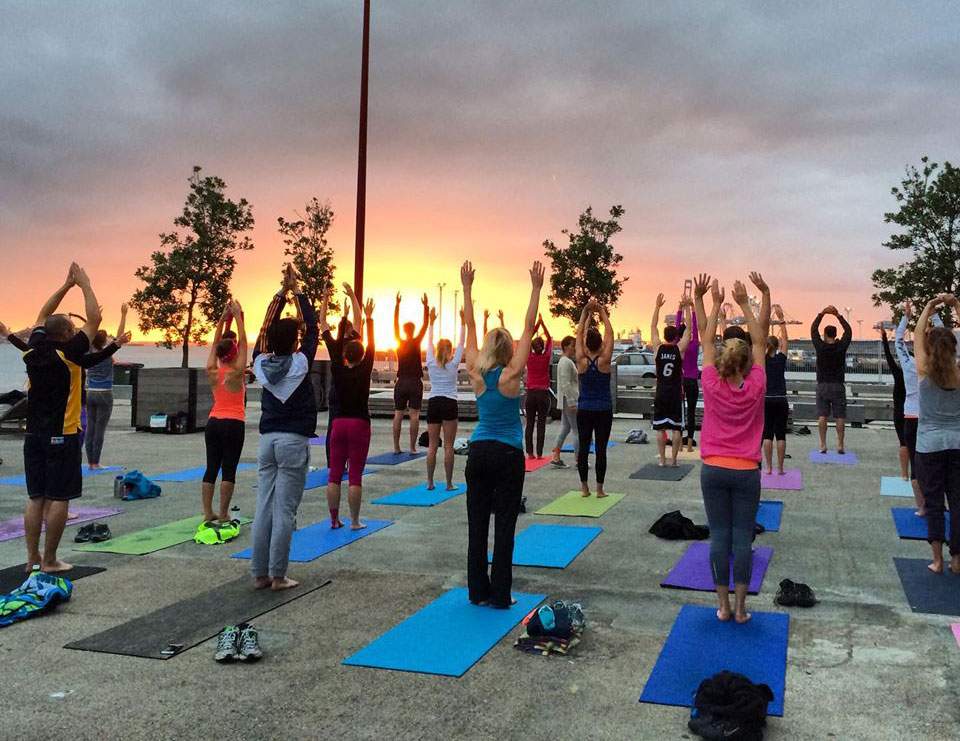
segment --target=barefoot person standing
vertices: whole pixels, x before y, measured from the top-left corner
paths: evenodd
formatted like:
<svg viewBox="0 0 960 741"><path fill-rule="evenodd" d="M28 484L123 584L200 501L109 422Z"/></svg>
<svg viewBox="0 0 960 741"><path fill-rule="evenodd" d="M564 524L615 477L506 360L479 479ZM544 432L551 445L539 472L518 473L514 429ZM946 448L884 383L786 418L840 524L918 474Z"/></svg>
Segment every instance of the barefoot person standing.
<svg viewBox="0 0 960 741"><path fill-rule="evenodd" d="M611 379L611 364L614 341L614 332L607 311L592 297L582 311L576 335L576 362L580 380L580 393L577 410L577 424L579 444L577 463L583 497L590 497L588 478L588 460L592 442L595 449L595 470L598 499L606 497L604 485L607 462L607 447L612 427L613 407L610 385ZM588 326L594 312L598 313L604 325L604 332L602 336L596 328Z"/></svg>
<svg viewBox="0 0 960 741"><path fill-rule="evenodd" d="M82 490L82 454L80 441L82 394L82 362L99 327L101 316L99 305L86 273L74 262L63 286L54 293L41 309L23 357L29 382L26 436L24 440L24 466L29 499L24 518L27 552L27 572L36 567L48 572L67 572L73 566L58 559L57 551L66 521L69 501L80 497ZM78 332L68 316L54 313L72 286L79 286L84 296L86 323ZM44 520L47 524L43 553L38 545Z"/></svg>
<svg viewBox="0 0 960 741"><path fill-rule="evenodd" d="M525 441L527 457L531 459L541 459L543 455L547 418L550 410L550 366L553 349L553 339L540 314L534 332L542 328L547 341L536 335L532 341L531 352L527 361L527 372L525 386L526 393L525 412L526 416ZM534 444L534 431L536 431L536 444Z"/></svg>
<svg viewBox="0 0 960 741"><path fill-rule="evenodd" d="M426 462L428 491L435 488L434 478L438 451L442 438L446 491L453 491L454 447L458 424L458 373L464 350L465 334L463 311L461 311L460 339L455 351L450 340L441 338L434 347L434 328L437 315L435 310L431 310L426 355L428 373L431 385L431 392L428 400L427 417L429 442Z"/></svg>
<svg viewBox="0 0 960 741"><path fill-rule="evenodd" d="M768 337L765 365L767 384L764 407L763 451L767 473L773 475L773 451L775 443L777 454L777 474L784 475L784 464L786 453L786 434L789 411L785 376L788 345L786 322L782 309L778 304L776 308L776 322L779 326L779 338L772 335Z"/></svg>
<svg viewBox="0 0 960 741"><path fill-rule="evenodd" d="M662 343L659 330L659 313L665 302L662 292L657 298L651 326L651 344L655 355L656 385L652 428L657 432L659 466L666 466L666 449L669 442L671 449L671 465L676 468L683 427L683 361L693 333L685 331L681 337L679 326L668 326L664 328ZM687 326L691 326L691 302L685 296L681 303Z"/></svg>
<svg viewBox="0 0 960 741"><path fill-rule="evenodd" d="M844 440L846 409L847 405L845 383L846 353L852 338L851 326L834 306L827 306L817 315L811 327L811 337L816 353L816 401L820 447L820 453L827 453L827 433L829 416L834 416L837 435L837 452L841 454L845 452ZM843 336L838 339L836 327L832 325L825 327L821 338L820 325L825 315L833 315L838 321L843 329Z"/></svg>
<svg viewBox="0 0 960 741"><path fill-rule="evenodd" d="M537 261L530 270L531 292L523 333L515 348L512 337L506 329L494 328L484 338L482 349L478 347L472 297L474 274L473 266L468 260L461 269L467 339L465 358L471 384L477 397L478 423L471 438L466 468L468 531L467 577L470 603L505 609L511 606L512 562L516 521L520 510L524 478L523 430L520 419L520 380L529 353L545 270ZM492 566L488 569L488 536L491 514L494 514L494 540Z"/></svg>
<svg viewBox="0 0 960 741"><path fill-rule="evenodd" d="M287 577L290 545L296 513L303 495L310 454L309 439L315 435L317 420L316 401L309 372L317 351L318 331L316 314L306 295L299 289L299 278L293 266L288 264L285 270L282 287L272 300L254 351L254 374L263 387L259 431L257 504L253 530L253 549L251 567L255 588L285 589L297 586L298 582ZM305 327L303 338L299 338L300 320L281 317L288 291L293 294Z"/></svg>
<svg viewBox="0 0 960 741"><path fill-rule="evenodd" d="M746 598L752 571L752 541L761 492L760 471L760 448L764 417L766 328L754 317L745 287L738 281L734 284L733 297L741 309L748 328L751 345L738 338L725 339L718 354L713 339L724 294L714 279L712 283L713 307L701 339L704 349L702 380L704 399L704 415L701 438L701 489L710 531L710 561L718 602L717 617L726 622L733 616L737 623L745 623L751 618L746 609ZM711 281L708 275L700 275L695 284L696 300L700 305ZM733 577L735 592L735 608L731 609L729 594L730 562L731 552L733 556Z"/></svg>
<svg viewBox="0 0 960 741"><path fill-rule="evenodd" d="M413 322L404 322L402 335L399 320L401 296L397 293L394 315L394 326L397 351L398 370L394 391L395 409L392 428L394 452L398 456L401 452L400 441L404 414L409 415L409 452L416 455L419 430L419 421L423 397L423 377L421 361L421 344L427 329L429 318L429 304L427 294L423 295L421 301L423 308L423 323L418 333L414 334L415 326Z"/></svg>
<svg viewBox="0 0 960 741"><path fill-rule="evenodd" d="M917 322L914 345L919 397L919 417L916 448L916 460L919 482L925 501L924 507L933 559L928 568L935 573L942 574L944 567L942 549L945 538L945 522L944 499L948 505L951 529L949 541L950 571L960 575L960 372L956 358L957 342L954 333L944 327L930 327L931 317L939 307L944 306L960 315L960 303L951 293L936 297L927 304Z"/></svg>

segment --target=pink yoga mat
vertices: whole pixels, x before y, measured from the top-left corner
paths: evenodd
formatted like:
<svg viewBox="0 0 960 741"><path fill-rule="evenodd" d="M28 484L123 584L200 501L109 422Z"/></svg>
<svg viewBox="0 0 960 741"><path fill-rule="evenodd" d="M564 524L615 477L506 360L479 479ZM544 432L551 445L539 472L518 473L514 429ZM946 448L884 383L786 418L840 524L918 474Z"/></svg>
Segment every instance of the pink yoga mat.
<svg viewBox="0 0 960 741"><path fill-rule="evenodd" d="M99 508L71 507L71 512L79 517L67 521L67 527L80 524L118 514L124 511L118 508ZM24 536L23 518L19 517L0 522L0 542Z"/></svg>
<svg viewBox="0 0 960 741"><path fill-rule="evenodd" d="M959 646L960 646L960 623L955 623L950 625L954 636Z"/></svg>
<svg viewBox="0 0 960 741"><path fill-rule="evenodd" d="M550 457L545 457L541 459L525 459L525 471L527 473L536 471L550 464Z"/></svg>
<svg viewBox="0 0 960 741"><path fill-rule="evenodd" d="M776 473L769 475L762 471L761 478L761 485L763 489L788 490L803 490L803 485L802 472L798 469L787 469L783 475Z"/></svg>
<svg viewBox="0 0 960 741"><path fill-rule="evenodd" d="M696 542L691 545L662 582L660 586L701 591L715 591L710 564L710 544L705 542ZM759 593L766 572L773 554L773 548L765 546L760 546L753 549L752 570L748 591L751 595ZM733 590L732 562L731 558L730 590Z"/></svg>

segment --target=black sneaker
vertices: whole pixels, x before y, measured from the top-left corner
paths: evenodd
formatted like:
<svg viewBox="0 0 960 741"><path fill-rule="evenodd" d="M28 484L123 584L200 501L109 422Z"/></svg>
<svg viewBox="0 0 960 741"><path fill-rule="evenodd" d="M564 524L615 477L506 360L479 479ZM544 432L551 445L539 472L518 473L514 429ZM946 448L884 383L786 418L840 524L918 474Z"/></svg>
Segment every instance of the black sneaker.
<svg viewBox="0 0 960 741"><path fill-rule="evenodd" d="M74 542L81 543L91 542L94 534L94 524L87 524L80 527L75 536Z"/></svg>
<svg viewBox="0 0 960 741"><path fill-rule="evenodd" d="M95 523L91 526L93 531L89 541L96 543L106 541L112 538L112 534L108 525L101 523Z"/></svg>
<svg viewBox="0 0 960 741"><path fill-rule="evenodd" d="M238 652L235 658L242 661L256 661L263 657L263 653L259 643L259 637L257 629L253 626L248 624L241 624L239 637L237 641Z"/></svg>
<svg viewBox="0 0 960 741"><path fill-rule="evenodd" d="M561 459L554 459L550 461L552 466L558 468L567 468L567 464Z"/></svg>

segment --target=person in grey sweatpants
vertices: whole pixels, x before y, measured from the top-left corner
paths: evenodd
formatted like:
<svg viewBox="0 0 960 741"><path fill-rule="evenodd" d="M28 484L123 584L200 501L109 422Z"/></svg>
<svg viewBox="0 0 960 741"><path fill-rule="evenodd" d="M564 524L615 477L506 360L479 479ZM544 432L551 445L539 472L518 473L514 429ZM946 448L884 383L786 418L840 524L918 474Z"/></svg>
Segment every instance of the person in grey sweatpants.
<svg viewBox="0 0 960 741"><path fill-rule="evenodd" d="M286 576L289 553L297 510L302 498L309 461L309 440L316 432L317 408L309 372L317 350L319 336L316 313L305 295L298 290L298 276L291 265L286 266L282 288L272 300L254 351L254 374L262 385L257 502L254 524L251 569L255 588L289 589L299 584ZM297 350L301 322L293 318L281 318L288 291L293 292L305 330Z"/></svg>
<svg viewBox="0 0 960 741"><path fill-rule="evenodd" d="M572 433L574 449L574 458L577 458L579 450L579 436L577 424L577 404L579 397L579 377L575 361L575 337L567 336L562 339L561 344L562 353L557 364L556 374L557 388L557 399L561 417L561 427L553 451L552 465L559 468L567 467L561 457L561 450L567 438L568 434Z"/></svg>

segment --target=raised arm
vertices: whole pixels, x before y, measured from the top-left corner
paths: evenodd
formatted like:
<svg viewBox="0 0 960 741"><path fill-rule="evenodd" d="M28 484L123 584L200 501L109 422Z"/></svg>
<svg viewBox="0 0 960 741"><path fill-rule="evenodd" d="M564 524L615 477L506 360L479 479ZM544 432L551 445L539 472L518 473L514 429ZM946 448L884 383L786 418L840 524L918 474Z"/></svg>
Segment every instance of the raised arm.
<svg viewBox="0 0 960 741"><path fill-rule="evenodd" d="M306 327L300 345L300 352L312 363L316 355L319 339L319 334L317 318L315 310L305 293L299 291L295 293L295 299L298 305L304 323Z"/></svg>
<svg viewBox="0 0 960 741"><path fill-rule="evenodd" d="M525 319L523 332L517 344L511 361L501 375L501 383L519 377L525 368L529 355L531 342L533 337L541 292L545 272L543 266L539 261L535 261L530 271L531 285L531 292Z"/></svg>
<svg viewBox="0 0 960 741"><path fill-rule="evenodd" d="M586 367L587 358L585 344L585 336L589 319L589 312L592 302L588 302L581 311L581 315L577 327L575 341L575 359L579 370L583 371Z"/></svg>
<svg viewBox="0 0 960 741"><path fill-rule="evenodd" d="M759 316L757 318L760 329L764 337L764 343L769 335L771 311L771 299L769 287L760 273L754 271L749 274L749 279L761 293L761 304Z"/></svg>
<svg viewBox="0 0 960 741"><path fill-rule="evenodd" d="M428 364L435 362L434 335L434 326L436 318L436 311L431 309L429 323L428 337L426 349L426 359Z"/></svg>
<svg viewBox="0 0 960 741"><path fill-rule="evenodd" d="M607 311L602 305L598 305L599 315L604 327L603 341L600 358L608 364L612 359L612 355L615 341L614 330Z"/></svg>
<svg viewBox="0 0 960 741"><path fill-rule="evenodd" d="M786 355L788 351L788 333L786 320L781 306L778 304L776 307L776 315L779 326L779 336L780 352Z"/></svg>
<svg viewBox="0 0 960 741"><path fill-rule="evenodd" d="M713 335L707 335L707 319L704 306L703 297L710 289L711 282L709 274L699 274L694 280L694 316L695 326L699 332L699 338L701 345L715 342L716 328L714 325Z"/></svg>
<svg viewBox="0 0 960 741"><path fill-rule="evenodd" d="M928 364L929 359L926 344L926 330L930 322L930 318L939 307L945 303L945 295L940 295L929 301L923 310L917 322L915 330L914 355L915 356L916 368L918 376L926 376Z"/></svg>
<svg viewBox="0 0 960 741"><path fill-rule="evenodd" d="M832 307L828 306L823 309L814 319L811 326L811 341L816 349L820 349L824 345L820 332L820 326L824 316L831 312Z"/></svg>
<svg viewBox="0 0 960 741"><path fill-rule="evenodd" d="M505 328L504 312L501 308L499 311L498 309L498 316L499 324L500 328Z"/></svg>
<svg viewBox="0 0 960 741"><path fill-rule="evenodd" d="M355 320L359 323L363 314L359 299L351 285L345 281L342 285L345 292L350 301L350 305Z"/></svg>
<svg viewBox="0 0 960 741"><path fill-rule="evenodd" d="M100 306L94 293L89 279L85 271L78 266L74 271L76 284L80 287L84 297L86 321L81 330L87 337L91 341L97 333L102 319Z"/></svg>
<svg viewBox="0 0 960 741"><path fill-rule="evenodd" d="M894 374L897 372L898 368L889 344L889 339L885 328L881 325L880 331L881 337L881 344L889 370Z"/></svg>
<svg viewBox="0 0 960 741"><path fill-rule="evenodd" d="M652 351L656 352L661 342L659 331L659 316L660 310L665 302L664 293L659 293L656 299L654 312L651 323L651 341Z"/></svg>
<svg viewBox="0 0 960 741"><path fill-rule="evenodd" d="M397 292L394 313L394 325L395 339L398 343L402 341L402 338L400 330L400 320L399 320L401 301L401 294Z"/></svg>
<svg viewBox="0 0 960 741"><path fill-rule="evenodd" d="M683 319L687 329L680 338L678 344L678 349L682 358L685 354L691 343L692 335L693 337L691 326L694 322L691 318L691 307L689 300L685 300L683 307L684 316ZM679 323L676 325L679 327Z"/></svg>
<svg viewBox="0 0 960 741"><path fill-rule="evenodd" d="M47 318L56 312L66 295L73 286L77 285L76 274L78 267L76 263L72 263L68 271L67 277L64 283L48 298L39 311L35 326L43 325Z"/></svg>
<svg viewBox="0 0 960 741"><path fill-rule="evenodd" d="M244 314L242 307L238 301L234 300L232 306L231 317L236 320L236 327L238 350L236 367L239 369L245 368L247 364L248 346L248 339L245 326Z"/></svg>
<svg viewBox="0 0 960 741"><path fill-rule="evenodd" d="M228 302L216 325L214 338L210 345L205 368L209 376L217 372L218 368L217 347L222 339L224 331L230 317L231 308L232 304Z"/></svg>
<svg viewBox="0 0 960 741"><path fill-rule="evenodd" d="M724 298L725 291L719 287L718 281L714 279L710 287L712 298L712 307L704 329L703 352L703 363L705 367L714 365L716 358L716 338L718 321ZM702 274L699 278L709 280L709 276Z"/></svg>
<svg viewBox="0 0 960 741"><path fill-rule="evenodd" d="M843 330L843 333L841 337L840 342L844 350L850 345L852 338L852 327L843 315L838 313L837 318Z"/></svg>
<svg viewBox="0 0 960 741"><path fill-rule="evenodd" d="M426 333L429 322L429 315L430 311L428 295L424 293L421 300L423 308L423 316L421 328L415 337L416 342L422 342L423 338Z"/></svg>
<svg viewBox="0 0 960 741"><path fill-rule="evenodd" d="M372 369L375 358L375 353L374 324L373 315L375 304L372 298L367 300L364 310L367 340L364 356L363 363ZM360 313L356 314L359 320Z"/></svg>
<svg viewBox="0 0 960 741"><path fill-rule="evenodd" d="M121 306L121 317L117 332L115 336L119 338L124 336L126 332L126 322L128 310L128 304L124 302Z"/></svg>
<svg viewBox="0 0 960 741"><path fill-rule="evenodd" d="M464 351L466 328L464 318L464 312L462 308L460 311L460 320L461 318L458 344L455 350L453 359L454 367L459 367L461 361L463 357Z"/></svg>
<svg viewBox="0 0 960 741"><path fill-rule="evenodd" d="M460 271L463 294L464 318L466 329L466 343L464 353L464 359L469 369L474 369L478 353L477 336L472 295L472 288L475 272L470 261L464 261Z"/></svg>
<svg viewBox="0 0 960 741"><path fill-rule="evenodd" d="M762 331L761 324L753 313L745 285L739 281L735 281L732 294L735 301L740 308L746 321L749 334L751 339L753 359L754 364L762 366L765 362L767 334Z"/></svg>

